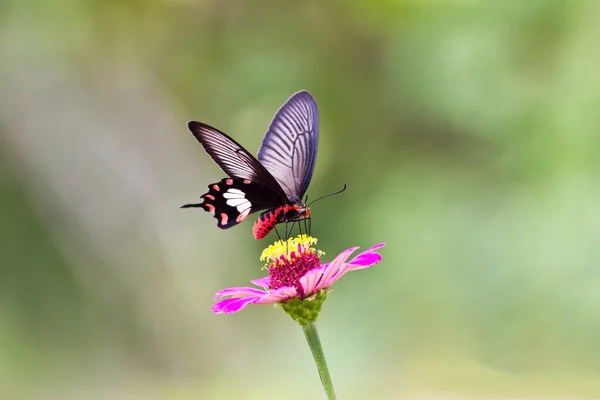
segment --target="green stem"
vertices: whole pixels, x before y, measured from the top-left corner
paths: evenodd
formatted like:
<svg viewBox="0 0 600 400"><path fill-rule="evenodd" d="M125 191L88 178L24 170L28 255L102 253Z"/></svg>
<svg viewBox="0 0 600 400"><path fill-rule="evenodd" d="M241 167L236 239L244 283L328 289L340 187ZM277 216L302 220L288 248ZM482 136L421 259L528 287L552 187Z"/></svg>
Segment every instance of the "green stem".
<svg viewBox="0 0 600 400"><path fill-rule="evenodd" d="M318 333L316 322L309 322L308 324L302 325L303 331L314 358L320 377L324 389L329 400L335 400L336 396L334 391L333 384L328 369Z"/></svg>

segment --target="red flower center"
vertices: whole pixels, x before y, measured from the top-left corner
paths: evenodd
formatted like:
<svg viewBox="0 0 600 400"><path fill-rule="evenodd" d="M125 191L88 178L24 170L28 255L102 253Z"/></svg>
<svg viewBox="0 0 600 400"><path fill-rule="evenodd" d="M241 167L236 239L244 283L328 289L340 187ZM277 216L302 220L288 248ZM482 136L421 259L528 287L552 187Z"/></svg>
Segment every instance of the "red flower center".
<svg viewBox="0 0 600 400"><path fill-rule="evenodd" d="M304 251L300 245L298 251L293 251L288 255L282 255L272 261L269 267L269 274L271 278L270 283L270 289L277 289L282 287L291 286L295 287L299 296L303 298L305 294L300 282L300 278L304 276L307 272L321 265L319 256L309 249Z"/></svg>

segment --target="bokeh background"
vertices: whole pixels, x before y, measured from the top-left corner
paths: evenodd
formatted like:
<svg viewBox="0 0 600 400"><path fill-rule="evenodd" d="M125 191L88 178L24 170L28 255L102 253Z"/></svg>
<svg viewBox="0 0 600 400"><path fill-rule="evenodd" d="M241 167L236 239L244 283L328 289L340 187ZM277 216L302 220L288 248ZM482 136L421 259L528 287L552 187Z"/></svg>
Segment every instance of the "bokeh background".
<svg viewBox="0 0 600 400"><path fill-rule="evenodd" d="M325 398L301 329L279 309L255 306L229 317L210 313L214 292L264 275L258 256L272 238L257 242L251 237L252 221L222 232L208 213L177 208L194 200L223 175L187 131L186 122L193 118L221 128L254 152L278 106L297 90L309 89L320 106L321 136L316 172L308 194L313 198L348 185L347 192L313 206L313 233L329 257L354 244L366 247L384 240L383 261L373 269L349 274L328 298L318 324L339 399L600 398L600 207L600 1L397 1L157 0L115 1L87 0L0 0L0 399L293 399Z"/></svg>

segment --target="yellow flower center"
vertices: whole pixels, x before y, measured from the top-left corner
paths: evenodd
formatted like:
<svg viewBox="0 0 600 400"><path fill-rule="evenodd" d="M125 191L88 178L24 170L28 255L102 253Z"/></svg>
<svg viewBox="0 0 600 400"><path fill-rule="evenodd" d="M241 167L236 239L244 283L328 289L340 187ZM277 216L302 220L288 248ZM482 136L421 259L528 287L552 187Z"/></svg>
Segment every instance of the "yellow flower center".
<svg viewBox="0 0 600 400"><path fill-rule="evenodd" d="M324 253L312 247L317 241L317 239L306 235L300 235L294 238L290 238L286 241L279 240L264 250L260 259L266 262L265 266L269 271L270 280L269 289L277 289L283 287L295 287L299 298L304 298L305 294L300 279L309 271L320 266L320 257Z"/></svg>
<svg viewBox="0 0 600 400"><path fill-rule="evenodd" d="M316 253L319 257L324 253L311 246L317 243L317 239L304 234L293 238L289 238L287 241L279 240L273 244L264 249L260 257L260 261L266 261L268 267L268 264L276 260L281 259L282 256L289 260L291 252L302 253L307 252Z"/></svg>

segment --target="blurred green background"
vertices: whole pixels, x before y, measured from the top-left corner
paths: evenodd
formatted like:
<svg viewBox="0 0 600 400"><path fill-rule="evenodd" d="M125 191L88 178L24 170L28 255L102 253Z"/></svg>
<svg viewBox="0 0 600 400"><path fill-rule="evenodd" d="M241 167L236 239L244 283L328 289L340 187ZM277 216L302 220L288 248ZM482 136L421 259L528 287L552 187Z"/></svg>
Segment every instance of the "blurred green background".
<svg viewBox="0 0 600 400"><path fill-rule="evenodd" d="M251 237L252 221L222 232L208 213L177 209L205 192L206 185L224 177L186 129L188 119L200 120L226 131L254 153L276 109L296 90L308 89L320 105L321 136L316 172L308 194L314 198L348 184L347 192L313 206L313 233L329 258L347 247L385 242L383 261L373 269L349 274L328 298L318 325L339 399L600 398L600 254L597 243L600 230L600 1L418 1L135 0L0 0L0 399L291 399L324 398L315 368L300 328L279 309L256 305L230 317L210 313L214 292L264 275L258 256L272 238L257 242Z"/></svg>

